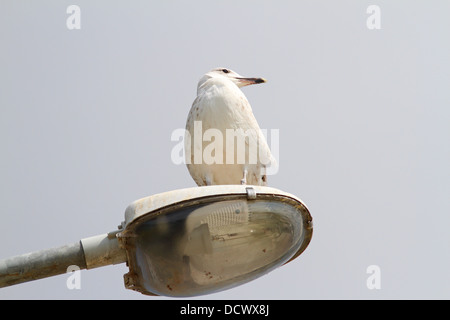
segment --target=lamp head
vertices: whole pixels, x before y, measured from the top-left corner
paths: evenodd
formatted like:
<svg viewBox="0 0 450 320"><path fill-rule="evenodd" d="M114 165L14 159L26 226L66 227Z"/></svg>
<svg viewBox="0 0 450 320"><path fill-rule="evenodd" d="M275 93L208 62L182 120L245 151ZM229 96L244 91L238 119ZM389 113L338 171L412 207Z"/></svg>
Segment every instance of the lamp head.
<svg viewBox="0 0 450 320"><path fill-rule="evenodd" d="M228 185L189 188L163 193L138 200L129 205L125 214L124 228L119 237L119 242L126 249L129 271L124 277L126 288L133 289L145 294L183 297L207 294L234 287L257 278L295 258L305 250L312 238L312 218L303 202L294 196L273 188L258 186Z"/></svg>

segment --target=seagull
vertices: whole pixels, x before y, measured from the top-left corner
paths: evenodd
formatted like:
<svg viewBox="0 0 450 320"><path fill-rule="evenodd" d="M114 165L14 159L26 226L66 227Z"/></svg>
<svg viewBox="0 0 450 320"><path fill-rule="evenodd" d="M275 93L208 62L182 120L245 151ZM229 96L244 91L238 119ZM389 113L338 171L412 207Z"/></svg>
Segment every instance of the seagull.
<svg viewBox="0 0 450 320"><path fill-rule="evenodd" d="M253 78L243 77L228 68L215 68L203 75L198 83L197 94L189 113L186 124L185 145L185 161L190 174L198 186L235 184L250 185L267 185L266 167L274 164L275 160L269 148L266 140L253 114L252 109L246 97L240 88L249 85L267 82L264 78Z"/></svg>

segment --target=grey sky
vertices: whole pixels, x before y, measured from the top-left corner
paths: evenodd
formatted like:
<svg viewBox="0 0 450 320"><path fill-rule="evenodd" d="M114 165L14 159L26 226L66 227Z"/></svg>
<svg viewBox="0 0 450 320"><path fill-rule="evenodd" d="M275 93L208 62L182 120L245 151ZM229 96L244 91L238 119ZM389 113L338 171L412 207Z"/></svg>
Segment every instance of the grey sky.
<svg viewBox="0 0 450 320"><path fill-rule="evenodd" d="M184 165L173 165L170 155L175 143L170 140L172 131L183 126L196 93L197 80L209 69L219 66L230 68L243 75L267 78L267 84L243 88L262 129L280 129L280 171L269 179L269 185L299 196L309 208L314 219L314 233L310 246L296 261L246 285L200 298L225 299L333 299L450 298L450 236L448 230L450 223L450 62L450 2L446 1L150 1L38 1L1 1L0 7L0 211L2 216L0 258L71 243L82 238L114 230L123 219L125 207L134 200L152 194L195 185ZM0 289L0 299L163 299L143 296L123 287L124 264L81 272L81 290L67 290L65 275ZM76 3L81 9L81 30L66 29L66 7ZM368 30L366 8L373 3L381 8L381 30ZM366 267L377 264L381 271L381 289L368 290Z"/></svg>

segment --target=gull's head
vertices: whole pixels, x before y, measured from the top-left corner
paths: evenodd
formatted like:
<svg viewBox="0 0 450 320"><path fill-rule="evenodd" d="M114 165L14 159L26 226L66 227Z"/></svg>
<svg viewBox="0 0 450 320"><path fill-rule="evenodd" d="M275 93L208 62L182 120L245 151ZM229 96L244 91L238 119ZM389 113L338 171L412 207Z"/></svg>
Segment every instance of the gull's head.
<svg viewBox="0 0 450 320"><path fill-rule="evenodd" d="M198 84L198 90L210 80L215 80L230 81L240 88L249 85L263 83L267 82L267 80L263 78L248 77L244 77L233 71L227 68L215 68L205 74L200 80Z"/></svg>

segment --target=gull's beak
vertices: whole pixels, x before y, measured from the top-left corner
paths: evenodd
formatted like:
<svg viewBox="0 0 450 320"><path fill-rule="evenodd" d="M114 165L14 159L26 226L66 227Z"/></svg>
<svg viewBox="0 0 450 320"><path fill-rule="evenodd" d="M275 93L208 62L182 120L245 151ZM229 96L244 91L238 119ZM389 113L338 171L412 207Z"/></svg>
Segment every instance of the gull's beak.
<svg viewBox="0 0 450 320"><path fill-rule="evenodd" d="M249 85L263 83L267 82L267 80L263 78L252 78L236 77L238 87L241 87Z"/></svg>

